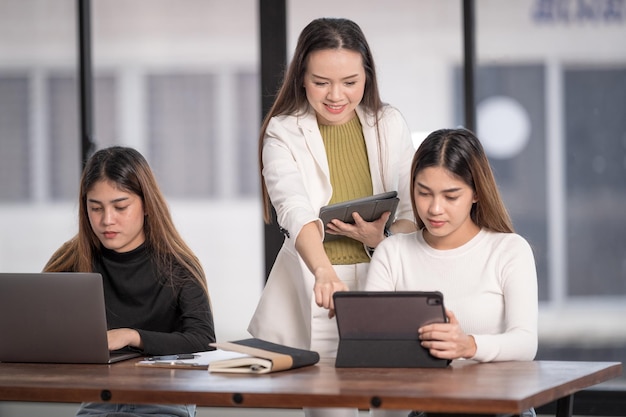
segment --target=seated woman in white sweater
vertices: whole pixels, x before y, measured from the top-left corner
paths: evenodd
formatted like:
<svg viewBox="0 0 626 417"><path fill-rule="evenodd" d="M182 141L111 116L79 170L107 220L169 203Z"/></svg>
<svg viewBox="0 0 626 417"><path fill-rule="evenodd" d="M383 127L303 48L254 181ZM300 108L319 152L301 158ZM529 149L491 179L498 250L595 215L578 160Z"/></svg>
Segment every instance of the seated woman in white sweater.
<svg viewBox="0 0 626 417"><path fill-rule="evenodd" d="M531 248L525 239L514 233L512 223L500 195L483 147L473 133L465 129L443 129L431 133L419 147L414 157L411 170L411 198L419 232L391 236L376 247L363 289L368 291L405 290L439 291L443 293L449 323L428 325L416 330L423 346L435 357L450 359L471 359L481 362L519 360L533 360L537 350L538 302L536 268Z"/></svg>

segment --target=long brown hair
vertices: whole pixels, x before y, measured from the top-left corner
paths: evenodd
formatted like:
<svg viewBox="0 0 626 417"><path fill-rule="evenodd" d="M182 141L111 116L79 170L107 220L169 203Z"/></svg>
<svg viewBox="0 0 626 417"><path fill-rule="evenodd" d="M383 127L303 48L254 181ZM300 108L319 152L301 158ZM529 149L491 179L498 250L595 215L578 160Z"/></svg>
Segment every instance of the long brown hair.
<svg viewBox="0 0 626 417"><path fill-rule="evenodd" d="M472 131L465 129L442 129L433 132L421 143L414 156L411 169L411 198L413 210L417 223L418 229L424 228L424 223L419 217L415 201L415 183L418 173L427 167L442 167L466 183L475 193L477 197L477 202L473 204L470 214L472 221L479 227L498 232L510 233L514 232L512 221L502 199L487 157L480 142Z"/></svg>
<svg viewBox="0 0 626 417"><path fill-rule="evenodd" d="M367 41L360 27L353 21L341 18L321 18L312 21L304 28L300 34L294 54L273 105L264 119L259 136L258 153L262 194L264 209L264 219L267 224L271 221L271 205L262 174L263 167L262 156L263 143L266 130L271 118L278 115L293 114L307 111L308 103L304 86L304 78L307 68L309 55L315 51L331 49L345 49L361 53L366 78L364 94L361 104L366 111L377 116L383 105L379 92L373 57ZM378 119L376 123L378 128Z"/></svg>
<svg viewBox="0 0 626 417"><path fill-rule="evenodd" d="M74 271L79 272L92 272L94 258L100 251L100 243L90 224L86 199L87 194L97 182L108 181L115 184L119 189L135 194L141 198L145 212L144 231L146 238L146 246L155 259L158 270L163 272L164 276L177 279L175 272L180 266L188 271L208 294L206 279L199 260L183 240L175 227L167 204L161 192L153 173L144 157L136 150L128 147L114 146L97 151L88 161L81 176L79 199L79 222L77 235L65 243L55 252L43 270L50 272Z"/></svg>

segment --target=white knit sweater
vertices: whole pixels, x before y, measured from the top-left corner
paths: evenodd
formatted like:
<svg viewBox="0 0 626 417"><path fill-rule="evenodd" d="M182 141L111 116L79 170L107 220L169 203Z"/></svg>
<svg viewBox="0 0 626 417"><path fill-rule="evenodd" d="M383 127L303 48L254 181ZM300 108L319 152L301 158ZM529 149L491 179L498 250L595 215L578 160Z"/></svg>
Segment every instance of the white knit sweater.
<svg viewBox="0 0 626 417"><path fill-rule="evenodd" d="M532 249L525 239L515 233L496 233L482 229L472 240L460 247L450 250L436 250L426 243L421 232L395 235L386 239L376 248L363 289L367 291L440 291L444 296L444 306L453 311L464 331L474 336L478 349L473 359L481 362L534 359L537 349L538 298L536 270Z"/></svg>

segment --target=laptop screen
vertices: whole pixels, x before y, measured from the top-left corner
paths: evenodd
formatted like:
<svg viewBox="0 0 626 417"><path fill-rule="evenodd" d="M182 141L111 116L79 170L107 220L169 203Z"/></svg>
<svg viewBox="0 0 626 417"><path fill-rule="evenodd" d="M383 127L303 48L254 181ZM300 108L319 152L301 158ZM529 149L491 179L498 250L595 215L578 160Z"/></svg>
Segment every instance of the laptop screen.
<svg viewBox="0 0 626 417"><path fill-rule="evenodd" d="M80 363L108 363L110 359L108 348L106 315L102 279L101 275L96 273L0 273L0 353L0 362Z"/></svg>

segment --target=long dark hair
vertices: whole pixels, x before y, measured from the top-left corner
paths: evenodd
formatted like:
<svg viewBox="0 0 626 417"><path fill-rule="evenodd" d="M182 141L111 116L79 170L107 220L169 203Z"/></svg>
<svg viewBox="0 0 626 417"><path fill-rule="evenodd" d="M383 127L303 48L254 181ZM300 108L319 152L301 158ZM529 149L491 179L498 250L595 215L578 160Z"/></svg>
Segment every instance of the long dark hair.
<svg viewBox="0 0 626 417"><path fill-rule="evenodd" d="M271 118L278 115L293 114L304 111L309 107L304 86L304 78L307 68L309 55L314 51L333 49L331 50L345 49L360 53L366 77L364 95L361 104L366 111L377 116L383 105L379 92L373 56L364 34L359 26L353 21L342 18L319 18L309 23L300 34L294 54L273 105L265 117L260 131L258 152L260 172L263 170L262 155L263 142L266 130ZM270 222L270 209L271 205L265 184L261 174L261 185L264 208L264 218L266 222Z"/></svg>
<svg viewBox="0 0 626 417"><path fill-rule="evenodd" d="M421 144L414 155L411 170L411 198L414 215L417 222L418 230L424 228L424 223L419 217L415 201L415 183L418 173L427 167L442 167L466 183L476 193L477 203L473 204L470 214L471 219L477 226L498 232L512 233L514 230L512 222L500 194L487 157L480 142L472 131L465 129L443 129L432 132Z"/></svg>
<svg viewBox="0 0 626 417"><path fill-rule="evenodd" d="M145 158L133 148L114 146L97 151L87 162L81 177L79 196L79 218L78 233L55 252L45 267L45 271L56 272L67 271L92 272L94 256L100 252L100 243L89 222L87 202L87 194L97 182L108 181L115 184L119 189L135 194L141 198L145 214L144 229L147 247L155 257L158 270L163 272L165 276L176 278L175 271L181 267L188 271L208 293L205 275L198 259L184 241L174 226L167 203Z"/></svg>

